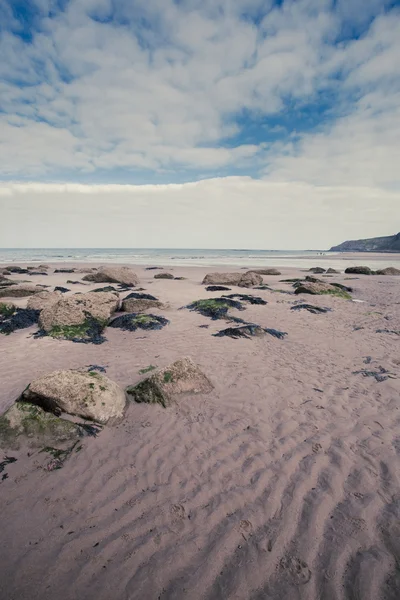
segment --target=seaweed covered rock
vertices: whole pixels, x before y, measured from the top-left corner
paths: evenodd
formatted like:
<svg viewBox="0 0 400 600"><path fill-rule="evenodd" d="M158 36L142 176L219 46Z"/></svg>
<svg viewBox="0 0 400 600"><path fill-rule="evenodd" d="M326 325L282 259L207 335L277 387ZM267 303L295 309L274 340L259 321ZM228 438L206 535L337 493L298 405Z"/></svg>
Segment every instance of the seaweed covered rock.
<svg viewBox="0 0 400 600"><path fill-rule="evenodd" d="M248 288L261 285L263 282L261 275L256 273L252 271L247 271L241 278L238 284L239 287L243 287Z"/></svg>
<svg viewBox="0 0 400 600"><path fill-rule="evenodd" d="M108 267L102 267L96 272L91 273L84 276L82 280L98 283L121 283L131 285L136 285L140 282L137 276L129 267L106 266Z"/></svg>
<svg viewBox="0 0 400 600"><path fill-rule="evenodd" d="M300 284L296 284L295 294L302 294L302 293L314 295L330 295L341 298L346 299L351 299L350 295L347 291L343 290L336 286L325 283L301 282Z"/></svg>
<svg viewBox="0 0 400 600"><path fill-rule="evenodd" d="M324 268L320 267L314 267L307 270L310 272L316 274L321 274L326 272L326 270Z"/></svg>
<svg viewBox="0 0 400 600"><path fill-rule="evenodd" d="M388 268L381 269L376 271L376 274L379 275L395 276L399 276L400 274L400 270L394 267L386 267Z"/></svg>
<svg viewBox="0 0 400 600"><path fill-rule="evenodd" d="M198 300L193 302L185 307L186 308L192 311L196 311L202 315L210 318L214 320L226 318L229 309L234 308L240 310L245 310L241 302L222 296L221 298L213 298Z"/></svg>
<svg viewBox="0 0 400 600"><path fill-rule="evenodd" d="M84 431L81 426L72 422L58 417L33 404L21 401L16 401L0 418L0 448L18 449L22 443L26 443L30 447L35 448L50 445L57 445L69 441L75 441L84 435Z"/></svg>
<svg viewBox="0 0 400 600"><path fill-rule="evenodd" d="M27 297L38 293L43 291L43 286L35 286L31 284L20 284L18 285L14 285L0 289L0 297Z"/></svg>
<svg viewBox="0 0 400 600"><path fill-rule="evenodd" d="M63 412L101 423L107 423L110 418L118 418L123 416L126 400L125 393L116 383L100 373L94 371L78 370L59 370L34 380L21 395L21 400L41 407L46 411L59 415Z"/></svg>
<svg viewBox="0 0 400 600"><path fill-rule="evenodd" d="M174 279L174 275L173 275L170 273L159 273L154 275L154 279L167 279L171 280Z"/></svg>
<svg viewBox="0 0 400 600"><path fill-rule="evenodd" d="M124 299L125 300L132 299L149 300L158 301L158 298L150 294L137 292L131 292L131 293L127 295Z"/></svg>
<svg viewBox="0 0 400 600"><path fill-rule="evenodd" d="M27 304L27 309L38 310L40 311L46 308L50 307L57 302L62 296L60 292L56 291L53 292L44 290L30 297Z"/></svg>
<svg viewBox="0 0 400 600"><path fill-rule="evenodd" d="M281 272L274 268L265 268L263 269L254 269L253 272L262 275L269 276L277 276L281 275Z"/></svg>
<svg viewBox="0 0 400 600"><path fill-rule="evenodd" d="M314 314L323 314L331 311L333 309L327 308L325 308L309 304L303 303L291 307L291 310L306 310Z"/></svg>
<svg viewBox="0 0 400 600"><path fill-rule="evenodd" d="M8 335L17 330L27 328L38 323L40 311L36 310L14 307L13 313L9 311L8 314L0 312L0 333Z"/></svg>
<svg viewBox="0 0 400 600"><path fill-rule="evenodd" d="M202 282L203 285L238 285L243 275L242 273L220 273L216 272L214 273L210 273L205 276Z"/></svg>
<svg viewBox="0 0 400 600"><path fill-rule="evenodd" d="M237 298L241 301L244 302L248 302L253 305L266 305L267 301L258 296L255 296L243 294L231 294L229 295L224 295L223 298Z"/></svg>
<svg viewBox="0 0 400 600"><path fill-rule="evenodd" d="M134 298L127 298L122 303L122 310L126 312L135 313L140 313L147 310L155 308L163 309L163 305L160 301L151 299L141 298L136 299Z"/></svg>
<svg viewBox="0 0 400 600"><path fill-rule="evenodd" d="M161 406L166 407L177 401L182 394L202 394L209 393L213 390L213 386L209 380L196 364L189 357L185 357L158 371L143 381L136 385L130 386L126 389L127 394L139 403L160 404Z"/></svg>
<svg viewBox="0 0 400 600"><path fill-rule="evenodd" d="M348 274L358 274L371 275L375 273L368 267L366 266L356 266L354 267L350 267L346 268L345 273Z"/></svg>
<svg viewBox="0 0 400 600"><path fill-rule="evenodd" d="M49 270L50 268L50 266L46 264L39 264L38 267L39 270Z"/></svg>
<svg viewBox="0 0 400 600"><path fill-rule="evenodd" d="M229 291L232 289L227 287L218 285L211 285L206 287L206 291L212 291L210 292L221 291Z"/></svg>
<svg viewBox="0 0 400 600"><path fill-rule="evenodd" d="M121 329L127 331L136 331L137 329L152 330L160 330L170 322L165 318L160 316L149 314L133 313L131 314L122 315L114 319L109 323L109 327Z"/></svg>
<svg viewBox="0 0 400 600"><path fill-rule="evenodd" d="M261 337L267 334L271 335L279 339L283 339L287 334L286 332L282 332L274 329L268 328L262 328L261 326L250 323L247 323L243 325L238 327L230 327L220 331L212 335L215 337L230 337L234 339L243 338L249 339L251 337Z"/></svg>

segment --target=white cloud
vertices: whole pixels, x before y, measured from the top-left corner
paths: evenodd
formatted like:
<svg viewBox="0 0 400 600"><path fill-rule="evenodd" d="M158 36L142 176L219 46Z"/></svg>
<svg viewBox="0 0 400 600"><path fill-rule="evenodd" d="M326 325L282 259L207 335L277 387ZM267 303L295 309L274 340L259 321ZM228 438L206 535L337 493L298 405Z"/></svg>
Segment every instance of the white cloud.
<svg viewBox="0 0 400 600"><path fill-rule="evenodd" d="M395 233L400 194L371 187L318 187L303 183L275 183L243 177L228 177L183 184L134 186L130 185L83 185L79 184L5 183L0 185L0 244L5 247L164 247L252 248L296 249L317 248L324 249L345 239Z"/></svg>

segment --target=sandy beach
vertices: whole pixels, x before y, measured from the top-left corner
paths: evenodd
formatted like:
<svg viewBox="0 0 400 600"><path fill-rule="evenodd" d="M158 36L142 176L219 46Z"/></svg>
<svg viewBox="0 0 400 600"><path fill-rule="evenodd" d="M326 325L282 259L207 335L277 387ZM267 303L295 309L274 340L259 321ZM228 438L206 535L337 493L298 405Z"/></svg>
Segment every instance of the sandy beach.
<svg viewBox="0 0 400 600"><path fill-rule="evenodd" d="M306 270L280 268L282 276L262 276L269 289L244 289L229 285L231 292L206 292L201 280L215 267L164 267L164 271L186 279L154 279L156 271L129 265L139 277L139 287L158 298L166 307L150 311L170 321L159 331L124 331L107 327L103 345L84 344L33 335L38 325L0 336L0 414L9 408L32 380L56 370L104 366L107 376L122 388L138 383L148 375L139 372L151 366L162 368L189 355L214 386L211 393L185 395L168 408L129 401L123 419L105 427L97 437L83 438L81 452L72 454L61 469L49 472L44 467L46 456L39 450L5 449L2 455L18 459L4 467L0 498L1 551L0 597L9 600L181 600L351 600L397 600L400 596L400 283L400 276L333 275L325 280L352 287L352 301L327 295L294 295L293 285L279 280L308 276ZM231 313L254 324L288 333L282 340L269 335L245 339L212 336L229 325L182 308L197 299L219 297L224 293L243 293L262 297L267 305L245 304L245 310ZM82 281L83 273L53 273L60 265L52 264L47 276L11 274L9 279L70 288L66 296L99 288L99 284ZM332 309L322 315L292 308L298 301ZM17 306L26 307L28 298L9 298ZM373 256L384 264L395 257ZM62 268L86 266L81 264L62 264Z"/></svg>

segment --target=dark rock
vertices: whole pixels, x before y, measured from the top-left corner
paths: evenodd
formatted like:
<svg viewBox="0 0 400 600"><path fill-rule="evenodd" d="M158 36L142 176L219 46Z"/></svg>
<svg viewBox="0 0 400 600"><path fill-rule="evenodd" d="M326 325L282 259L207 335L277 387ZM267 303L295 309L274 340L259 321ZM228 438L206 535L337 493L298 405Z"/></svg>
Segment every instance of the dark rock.
<svg viewBox="0 0 400 600"><path fill-rule="evenodd" d="M311 272L315 274L321 274L326 272L326 270L320 267L309 268L309 272Z"/></svg>
<svg viewBox="0 0 400 600"><path fill-rule="evenodd" d="M48 276L48 273L46 272L41 272L29 271L29 273L28 274L33 276L35 275L44 276Z"/></svg>
<svg viewBox="0 0 400 600"><path fill-rule="evenodd" d="M65 293L70 291L70 289L60 286L56 286L54 289L54 291L58 291L62 293Z"/></svg>
<svg viewBox="0 0 400 600"><path fill-rule="evenodd" d="M145 268L145 270L161 270L164 268L162 267L153 266Z"/></svg>
<svg viewBox="0 0 400 600"><path fill-rule="evenodd" d="M332 282L331 285L340 289L346 292L351 293L353 292L353 288L348 286L343 285L343 284Z"/></svg>
<svg viewBox="0 0 400 600"><path fill-rule="evenodd" d="M286 333L282 332L272 329L267 328L265 329L257 325L253 324L248 324L238 327L232 327L224 329L213 335L216 337L223 337L227 336L234 339L243 338L249 339L251 337L257 336L257 337L265 335L267 333L279 339L283 339Z"/></svg>
<svg viewBox="0 0 400 600"><path fill-rule="evenodd" d="M112 286L105 286L103 287L94 289L92 292L113 292L118 293L116 288Z"/></svg>
<svg viewBox="0 0 400 600"><path fill-rule="evenodd" d="M277 338L278 339L284 339L285 336L288 335L286 332L281 332L281 331L270 328L265 328L265 332L272 336Z"/></svg>
<svg viewBox="0 0 400 600"><path fill-rule="evenodd" d="M118 286L118 290L121 291L127 291L134 288L135 287L133 284L129 284L121 283ZM139 292L142 288L138 288Z"/></svg>
<svg viewBox="0 0 400 600"><path fill-rule="evenodd" d="M185 280L188 278L182 277L174 277L174 280Z"/></svg>
<svg viewBox="0 0 400 600"><path fill-rule="evenodd" d="M158 298L155 297L149 294L143 293L132 292L125 297L124 300L133 299L147 300L151 300L158 301Z"/></svg>
<svg viewBox="0 0 400 600"><path fill-rule="evenodd" d="M237 298L241 301L246 302L248 302L253 305L266 305L267 303L265 300L260 297L256 296L249 295L243 294L231 294L229 295L224 295L223 298Z"/></svg>
<svg viewBox="0 0 400 600"><path fill-rule="evenodd" d="M6 269L9 273L18 274L25 274L29 273L28 269L26 268L22 268L18 266L7 266Z"/></svg>
<svg viewBox="0 0 400 600"><path fill-rule="evenodd" d="M170 273L159 273L155 275L154 274L154 279L170 279L170 280L174 279L174 275L173 275Z"/></svg>
<svg viewBox="0 0 400 600"><path fill-rule="evenodd" d="M67 282L65 283L74 285L79 284L77 285L81 284L85 285L80 281L67 280Z"/></svg>
<svg viewBox="0 0 400 600"><path fill-rule="evenodd" d="M278 281L281 283L297 283L303 281L303 279L299 278L294 278L292 279L286 279Z"/></svg>
<svg viewBox="0 0 400 600"><path fill-rule="evenodd" d="M232 289L224 286L215 285L211 285L206 287L206 291L214 292L215 291L229 291Z"/></svg>
<svg viewBox="0 0 400 600"><path fill-rule="evenodd" d="M337 270L332 268L330 268L325 272L328 274L338 274L341 272Z"/></svg>
<svg viewBox="0 0 400 600"><path fill-rule="evenodd" d="M44 337L49 335L55 339L71 341L75 343L79 343L99 345L108 340L102 335L105 324L88 315L84 323L78 325L62 326L54 326L51 331L47 332L41 328L34 336L36 338Z"/></svg>
<svg viewBox="0 0 400 600"><path fill-rule="evenodd" d="M375 273L368 267L366 266L356 266L354 267L350 267L346 268L345 273L348 274L358 274L371 275Z"/></svg>
<svg viewBox="0 0 400 600"><path fill-rule="evenodd" d="M229 308L234 308L240 310L246 310L240 302L227 298L223 297L221 298L216 298L200 300L194 302L186 306L185 308L199 313L214 320L226 318Z"/></svg>
<svg viewBox="0 0 400 600"><path fill-rule="evenodd" d="M96 371L104 373L106 372L106 368L102 366L98 365L89 365L87 369L89 373L91 371Z"/></svg>
<svg viewBox="0 0 400 600"><path fill-rule="evenodd" d="M0 315L0 333L8 335L16 330L27 328L33 325L38 323L40 312L39 310L24 309L20 308L16 308L14 313L9 316Z"/></svg>
<svg viewBox="0 0 400 600"><path fill-rule="evenodd" d="M65 273L70 274L76 272L76 269L72 268L73 269L61 268L59 269L55 269L54 273Z"/></svg>
<svg viewBox="0 0 400 600"><path fill-rule="evenodd" d="M321 314L326 313L332 310L333 309L320 307L308 304L299 304L294 306L293 307L292 305L291 310L300 310L304 309L314 314Z"/></svg>
<svg viewBox="0 0 400 600"><path fill-rule="evenodd" d="M339 288L336 286L326 283L301 282L300 284L294 284L296 287L295 294L299 294L304 293L315 295L330 295L338 297L345 299L352 299L348 292Z"/></svg>
<svg viewBox="0 0 400 600"><path fill-rule="evenodd" d="M131 313L133 314L128 314L117 317L109 323L109 327L118 328L127 331L136 331L137 329L152 330L160 330L170 322L163 317L150 314Z"/></svg>

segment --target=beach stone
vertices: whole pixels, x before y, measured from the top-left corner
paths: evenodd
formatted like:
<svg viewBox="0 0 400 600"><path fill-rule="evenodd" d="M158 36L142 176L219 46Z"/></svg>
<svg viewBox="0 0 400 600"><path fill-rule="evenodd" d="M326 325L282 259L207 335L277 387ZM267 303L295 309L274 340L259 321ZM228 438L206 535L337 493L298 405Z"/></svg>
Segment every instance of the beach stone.
<svg viewBox="0 0 400 600"><path fill-rule="evenodd" d="M242 276L238 284L239 287L243 287L248 288L261 285L263 282L263 280L260 274L250 271L249 271Z"/></svg>
<svg viewBox="0 0 400 600"><path fill-rule="evenodd" d="M43 286L35 286L31 284L19 284L8 287L0 289L0 297L25 297L33 295L43 291Z"/></svg>
<svg viewBox="0 0 400 600"><path fill-rule="evenodd" d="M27 268L23 268L19 266L15 266L11 265L4 268L10 273L17 274L24 274L28 273L28 269Z"/></svg>
<svg viewBox="0 0 400 600"><path fill-rule="evenodd" d="M190 357L185 357L158 371L138 384L133 386L129 386L126 390L127 394L133 398L136 402L140 403L159 404L166 408L176 401L184 394L191 394L210 393L214 387L206 376L192 360Z"/></svg>
<svg viewBox="0 0 400 600"><path fill-rule="evenodd" d="M376 274L381 275L395 276L399 276L400 274L400 270L396 268L392 267L386 267L388 268L381 269L377 271L376 270Z"/></svg>
<svg viewBox="0 0 400 600"><path fill-rule="evenodd" d="M62 296L60 292L56 291L42 291L30 297L27 304L28 309L38 310L42 310L51 306L57 302Z"/></svg>
<svg viewBox="0 0 400 600"><path fill-rule="evenodd" d="M327 268L329 269L325 272L328 274L338 274L341 272L337 270L332 268Z"/></svg>
<svg viewBox="0 0 400 600"><path fill-rule="evenodd" d="M162 309L163 305L160 301L156 300L143 299L127 298L122 303L122 310L126 312L138 313L154 308L158 308Z"/></svg>
<svg viewBox="0 0 400 600"><path fill-rule="evenodd" d="M90 273L81 278L85 281L89 281L97 283L120 283L130 285L136 285L140 282L137 276L129 267L106 266L108 267L102 267L96 272Z"/></svg>
<svg viewBox="0 0 400 600"><path fill-rule="evenodd" d="M174 279L174 275L173 275L170 273L159 273L154 275L154 279Z"/></svg>
<svg viewBox="0 0 400 600"><path fill-rule="evenodd" d="M58 268L60 269L55 269L54 273L62 273L69 274L77 272L75 268Z"/></svg>
<svg viewBox="0 0 400 600"><path fill-rule="evenodd" d="M98 269L97 267L91 267L93 268L87 267L83 267L85 268L80 268L76 269L76 272L79 273L86 274L91 273L93 273L99 270Z"/></svg>
<svg viewBox="0 0 400 600"><path fill-rule="evenodd" d="M356 266L354 267L350 267L346 268L345 273L348 274L358 274L371 275L374 273L373 272L369 267L365 266Z"/></svg>
<svg viewBox="0 0 400 600"><path fill-rule="evenodd" d="M267 268L263 269L255 269L251 272L256 273L262 275L267 275L265 276L272 275L277 276L281 275L281 272L274 268Z"/></svg>
<svg viewBox="0 0 400 600"><path fill-rule="evenodd" d="M83 430L79 425L56 416L44 410L38 406L22 401L16 401L0 418L0 448L19 449L22 442L26 443L29 447L34 448L46 446L57 446L61 443L68 441L77 441L83 434Z"/></svg>
<svg viewBox="0 0 400 600"><path fill-rule="evenodd" d="M38 267L39 270L49 270L50 268L50 266L45 264L40 264Z"/></svg>
<svg viewBox="0 0 400 600"><path fill-rule="evenodd" d="M242 273L222 273L216 272L214 273L210 273L205 276L202 282L203 285L238 285L243 275Z"/></svg>
<svg viewBox="0 0 400 600"><path fill-rule="evenodd" d="M102 323L106 324L112 313L116 311L119 305L119 298L114 293L104 292L89 292L84 294L78 294L68 297L62 297L55 303L41 311L40 318L40 326L44 331L49 332L54 328L83 324L89 316Z"/></svg>
<svg viewBox="0 0 400 600"><path fill-rule="evenodd" d="M315 274L320 274L325 273L325 269L324 269L320 267L312 267L314 268L310 268L308 271Z"/></svg>
<svg viewBox="0 0 400 600"><path fill-rule="evenodd" d="M107 423L110 418L118 418L123 416L126 402L125 392L114 382L99 372L82 370L59 370L34 380L22 394L21 399L26 402L39 406L49 412L59 415L63 412L101 423Z"/></svg>

